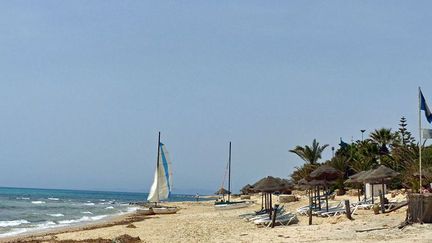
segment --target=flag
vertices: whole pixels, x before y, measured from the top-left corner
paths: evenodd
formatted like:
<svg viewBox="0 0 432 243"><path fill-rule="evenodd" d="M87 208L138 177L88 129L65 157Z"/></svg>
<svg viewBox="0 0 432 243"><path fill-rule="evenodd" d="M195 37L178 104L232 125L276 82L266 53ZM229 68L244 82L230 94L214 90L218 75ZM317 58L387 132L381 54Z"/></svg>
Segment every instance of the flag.
<svg viewBox="0 0 432 243"><path fill-rule="evenodd" d="M429 108L426 103L425 99L421 91L422 90L419 90L420 102L420 110L424 110L425 111L425 115L428 122L431 123L432 121L432 114Z"/></svg>
<svg viewBox="0 0 432 243"><path fill-rule="evenodd" d="M423 138L426 139L431 139L432 137L432 129L422 129L423 131Z"/></svg>

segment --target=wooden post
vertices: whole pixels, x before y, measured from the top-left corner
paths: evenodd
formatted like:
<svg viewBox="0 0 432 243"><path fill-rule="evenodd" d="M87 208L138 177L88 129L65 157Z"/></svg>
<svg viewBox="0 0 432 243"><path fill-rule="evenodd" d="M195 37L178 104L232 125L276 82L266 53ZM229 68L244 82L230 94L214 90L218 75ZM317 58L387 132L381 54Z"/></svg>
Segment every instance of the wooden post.
<svg viewBox="0 0 432 243"><path fill-rule="evenodd" d="M325 193L326 197L325 195L326 205L326 212L328 212L328 195L327 186L325 186L325 191L326 195Z"/></svg>
<svg viewBox="0 0 432 243"><path fill-rule="evenodd" d="M373 183L371 183L371 190L372 204L374 204L374 190Z"/></svg>
<svg viewBox="0 0 432 243"><path fill-rule="evenodd" d="M318 209L321 210L321 206L320 193L320 189L318 185L317 187L317 191L318 205Z"/></svg>
<svg viewBox="0 0 432 243"><path fill-rule="evenodd" d="M276 217L277 213L277 210L279 205L277 204L275 204L275 206L272 211L273 211L272 219L272 223L271 227L274 228L275 224Z"/></svg>
<svg viewBox="0 0 432 243"><path fill-rule="evenodd" d="M352 220L351 213L350 204L349 200L345 200L344 202L345 202L346 215L348 219Z"/></svg>
<svg viewBox="0 0 432 243"><path fill-rule="evenodd" d="M272 208L273 210L272 201L272 193L269 193L269 206L271 210L270 211L270 218L271 220Z"/></svg>
<svg viewBox="0 0 432 243"><path fill-rule="evenodd" d="M385 213L384 197L384 193L380 190L379 191L380 196L381 212L384 213Z"/></svg>
<svg viewBox="0 0 432 243"><path fill-rule="evenodd" d="M312 199L312 195L313 195L311 191L311 197L309 197L309 208L308 213L309 221L309 225L312 225L312 204L313 200Z"/></svg>

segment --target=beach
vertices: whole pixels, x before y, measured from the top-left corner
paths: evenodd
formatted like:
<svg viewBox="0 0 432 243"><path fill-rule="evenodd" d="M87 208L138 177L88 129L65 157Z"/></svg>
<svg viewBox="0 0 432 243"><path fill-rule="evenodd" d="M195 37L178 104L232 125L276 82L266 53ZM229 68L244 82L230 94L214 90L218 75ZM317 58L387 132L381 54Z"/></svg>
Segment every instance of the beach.
<svg viewBox="0 0 432 243"><path fill-rule="evenodd" d="M174 202L168 204L182 208L177 214L142 216L136 213L96 224L66 229L62 229L31 235L2 239L1 242L102 242L126 235L130 236L129 242L316 242L384 242L388 241L397 242L432 242L432 224L413 224L399 230L398 226L405 220L406 207L389 213L375 215L372 210L358 210L351 221L344 215L327 218L313 217L313 225L308 226L308 216L298 216L299 223L287 226L278 226L274 228L259 227L238 217L241 214L261 209L259 196L251 197L256 203L252 206L246 208L218 211L214 209L212 201L192 202ZM299 201L282 204L287 211L295 212L297 208L307 204L307 197L299 196ZM332 205L345 199L355 202L357 197L341 196L329 201ZM275 203L279 199L274 196Z"/></svg>

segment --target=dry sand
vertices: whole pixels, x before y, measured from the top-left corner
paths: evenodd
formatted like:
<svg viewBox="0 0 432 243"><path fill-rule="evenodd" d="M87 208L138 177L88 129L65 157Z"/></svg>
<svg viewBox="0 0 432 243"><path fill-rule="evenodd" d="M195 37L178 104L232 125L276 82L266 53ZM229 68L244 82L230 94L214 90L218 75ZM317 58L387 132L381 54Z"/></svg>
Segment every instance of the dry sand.
<svg viewBox="0 0 432 243"><path fill-rule="evenodd" d="M395 242L432 242L432 224L407 226L403 230L396 228L405 220L406 207L391 213L374 215L372 210L358 210L358 214L353 216L354 220L348 220L345 215L328 218L313 217L313 225L309 226L307 216L298 216L299 220L298 224L287 226L280 226L273 228L260 228L238 217L238 215L260 209L259 203L247 208L220 211L216 211L213 207L213 202L189 202L171 203L181 208L177 214L169 215L157 215L142 217L137 215L100 224L96 226L76 228L27 237L5 239L2 241L15 242L109 242L118 237L126 234L131 237L118 240L116 242L136 242L138 236L141 242L384 242L388 241ZM303 196L299 201L284 204L287 210L293 212L299 207L307 204L307 199ZM374 229L375 228L385 228L366 232L356 232L356 230ZM349 197L336 197L334 204ZM355 197L350 197L350 201L355 201ZM255 198L256 202L260 202L259 198Z"/></svg>

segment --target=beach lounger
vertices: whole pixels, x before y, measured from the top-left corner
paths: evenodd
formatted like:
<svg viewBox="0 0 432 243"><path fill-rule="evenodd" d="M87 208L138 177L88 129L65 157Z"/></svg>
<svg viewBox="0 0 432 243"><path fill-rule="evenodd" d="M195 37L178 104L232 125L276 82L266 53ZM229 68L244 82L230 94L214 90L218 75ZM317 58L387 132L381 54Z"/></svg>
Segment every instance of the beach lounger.
<svg viewBox="0 0 432 243"><path fill-rule="evenodd" d="M346 211L345 207L339 207L337 208L333 208L330 210L329 208L329 211L325 211L320 213L319 216L326 217L336 216L341 215L345 213L346 213Z"/></svg>
<svg viewBox="0 0 432 243"><path fill-rule="evenodd" d="M300 215L307 215L308 211L310 207L311 206L307 205L302 207L301 207L296 210L296 212ZM314 211L318 210L319 207L317 205L313 205L312 207L312 211ZM321 208L323 208L325 206L325 202L321 202Z"/></svg>
<svg viewBox="0 0 432 243"><path fill-rule="evenodd" d="M282 215L276 216L275 223L275 225L288 225L299 222L296 216L296 215L289 212L283 214ZM255 225L264 225L270 228L272 221L272 219L268 217L267 218L259 219L253 221Z"/></svg>
<svg viewBox="0 0 432 243"><path fill-rule="evenodd" d="M268 216L270 212L266 210L262 210L254 213L244 214L240 216L246 220L246 221L250 221L255 218L255 219L258 218ZM278 208L277 211L278 214L283 214L281 213L285 212L284 206L282 206Z"/></svg>
<svg viewBox="0 0 432 243"><path fill-rule="evenodd" d="M267 214L258 215L254 217L244 219L247 221L251 221L251 222L259 219L263 219L270 218L270 217L269 213L265 213ZM278 209L277 214L278 216L284 214L285 212L285 210L283 209L279 210Z"/></svg>

